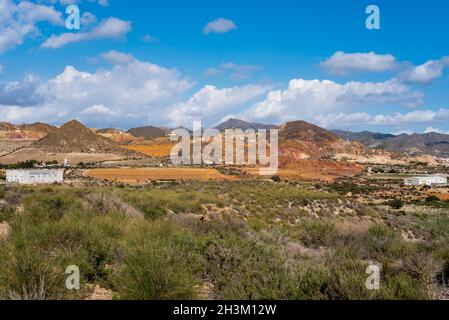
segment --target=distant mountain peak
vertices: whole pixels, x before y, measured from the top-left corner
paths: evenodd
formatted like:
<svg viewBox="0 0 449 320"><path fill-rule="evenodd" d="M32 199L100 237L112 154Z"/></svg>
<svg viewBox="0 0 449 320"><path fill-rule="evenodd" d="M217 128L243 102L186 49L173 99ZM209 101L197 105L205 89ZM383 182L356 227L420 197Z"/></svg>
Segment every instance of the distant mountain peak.
<svg viewBox="0 0 449 320"><path fill-rule="evenodd" d="M137 138L152 139L161 137L165 137L172 130L167 128L161 127L149 126L146 126L142 127L132 128L126 132Z"/></svg>
<svg viewBox="0 0 449 320"><path fill-rule="evenodd" d="M306 141L311 141L318 142L323 141L334 142L340 139L333 133L325 129L315 125L302 120L295 121L288 122L280 127L280 138L286 140L290 139Z"/></svg>

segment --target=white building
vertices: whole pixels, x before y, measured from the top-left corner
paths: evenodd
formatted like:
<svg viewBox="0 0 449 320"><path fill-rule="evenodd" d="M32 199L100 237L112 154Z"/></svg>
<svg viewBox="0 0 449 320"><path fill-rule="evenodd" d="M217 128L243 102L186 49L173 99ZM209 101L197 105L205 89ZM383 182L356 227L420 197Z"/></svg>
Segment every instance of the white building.
<svg viewBox="0 0 449 320"><path fill-rule="evenodd" d="M426 185L429 186L443 184L447 184L449 180L445 177L436 175L431 175L429 176L421 176L406 178L404 180L404 184L410 186Z"/></svg>
<svg viewBox="0 0 449 320"><path fill-rule="evenodd" d="M62 183L64 178L64 169L24 169L12 170L6 169L6 181L10 183L29 184L43 184Z"/></svg>

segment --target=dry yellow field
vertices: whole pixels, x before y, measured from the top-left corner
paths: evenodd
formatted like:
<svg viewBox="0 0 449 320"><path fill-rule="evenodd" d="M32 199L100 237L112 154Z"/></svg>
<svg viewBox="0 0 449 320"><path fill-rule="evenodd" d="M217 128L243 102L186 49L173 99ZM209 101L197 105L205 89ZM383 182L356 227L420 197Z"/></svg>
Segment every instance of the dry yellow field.
<svg viewBox="0 0 449 320"><path fill-rule="evenodd" d="M152 157L165 157L170 156L171 150L173 146L169 144L164 144L166 145L162 145L140 146L123 146L123 148L134 151L139 152Z"/></svg>
<svg viewBox="0 0 449 320"><path fill-rule="evenodd" d="M275 175L289 179L300 179L318 181L325 181L330 182L345 176L352 176L363 172L363 167L361 166L349 163L340 163L335 161L315 160L298 160L287 164L287 167L280 167ZM257 176L259 173L259 168L246 168L242 170L248 174Z"/></svg>
<svg viewBox="0 0 449 320"><path fill-rule="evenodd" d="M163 180L232 180L235 178L224 175L214 169L179 168L125 168L123 169L96 169L86 170L84 174L85 176L103 180L126 182L132 183L135 182L139 183L141 182Z"/></svg>

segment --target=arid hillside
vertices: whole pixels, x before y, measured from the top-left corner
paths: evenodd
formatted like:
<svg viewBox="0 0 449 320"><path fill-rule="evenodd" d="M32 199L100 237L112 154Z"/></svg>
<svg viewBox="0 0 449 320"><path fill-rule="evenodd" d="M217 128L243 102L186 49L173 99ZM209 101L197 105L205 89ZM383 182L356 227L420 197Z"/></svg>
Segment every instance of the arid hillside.
<svg viewBox="0 0 449 320"><path fill-rule="evenodd" d="M366 154L370 151L361 144L357 142L349 143L342 140L335 134L318 126L302 121L296 121L287 123L279 128L279 138L280 156L287 163L294 160L315 159L330 159L336 154L340 153L359 154Z"/></svg>
<svg viewBox="0 0 449 320"><path fill-rule="evenodd" d="M44 162L49 161L57 161L61 164L66 158L71 164L86 163L95 163L107 161L115 161L127 159L139 159L146 158L145 154L123 148L110 139L97 134L80 123L76 120L72 120L49 134L43 138L29 145L23 145L17 144L18 148L13 149L11 145L9 153L4 151L0 159L0 164L13 164L29 160L35 160Z"/></svg>
<svg viewBox="0 0 449 320"><path fill-rule="evenodd" d="M112 128L107 128L103 129L95 130L95 133L111 140L119 144L130 144L138 140L138 139L129 133L123 131L118 129Z"/></svg>
<svg viewBox="0 0 449 320"><path fill-rule="evenodd" d="M55 131L57 128L48 124L40 123L16 125L6 122L0 122L0 140L37 140L42 138Z"/></svg>
<svg viewBox="0 0 449 320"><path fill-rule="evenodd" d="M64 125L60 128L32 145L32 147L40 149L46 152L55 153L68 153L72 152L81 153L107 153L130 156L135 156L139 154L120 147L116 143L109 139L96 134L76 120L72 120Z"/></svg>

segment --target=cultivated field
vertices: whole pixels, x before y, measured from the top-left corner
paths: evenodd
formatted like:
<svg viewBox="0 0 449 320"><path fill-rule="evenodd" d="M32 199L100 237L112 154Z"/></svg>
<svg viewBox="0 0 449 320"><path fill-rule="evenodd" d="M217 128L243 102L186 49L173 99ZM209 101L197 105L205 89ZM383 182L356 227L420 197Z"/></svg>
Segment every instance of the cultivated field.
<svg viewBox="0 0 449 320"><path fill-rule="evenodd" d="M331 182L339 178L357 175L363 172L363 167L357 165L345 163L340 163L335 161L315 160L297 160L287 163L282 163L278 170L277 175L283 178L289 179L312 180ZM259 168L244 168L242 172L255 176L259 176Z"/></svg>
<svg viewBox="0 0 449 320"><path fill-rule="evenodd" d="M87 170L84 174L85 176L103 180L136 183L149 181L168 180L232 180L235 178L224 175L214 169L179 168L125 168L123 169L97 169Z"/></svg>
<svg viewBox="0 0 449 320"><path fill-rule="evenodd" d="M153 157L166 157L170 156L171 150L173 146L169 144L165 144L167 145L161 145L139 146L123 146L123 148L134 151Z"/></svg>

